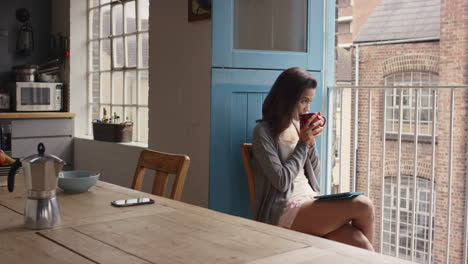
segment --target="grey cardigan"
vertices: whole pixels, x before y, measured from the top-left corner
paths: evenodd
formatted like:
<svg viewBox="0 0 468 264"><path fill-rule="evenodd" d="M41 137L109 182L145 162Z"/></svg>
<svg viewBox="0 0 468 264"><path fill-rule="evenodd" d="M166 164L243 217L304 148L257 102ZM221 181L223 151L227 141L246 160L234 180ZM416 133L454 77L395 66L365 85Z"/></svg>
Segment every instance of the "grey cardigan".
<svg viewBox="0 0 468 264"><path fill-rule="evenodd" d="M305 174L313 190L319 192L320 190L317 182L317 178L320 172L320 166L317 151L315 147L310 147L301 141L299 141L289 159L284 161L279 154L279 147L277 143L274 139L269 125L265 122L260 122L254 129L252 142L253 146L253 164L256 199L256 220L275 225L277 224L284 208L293 191L293 182L301 167L305 167Z"/></svg>

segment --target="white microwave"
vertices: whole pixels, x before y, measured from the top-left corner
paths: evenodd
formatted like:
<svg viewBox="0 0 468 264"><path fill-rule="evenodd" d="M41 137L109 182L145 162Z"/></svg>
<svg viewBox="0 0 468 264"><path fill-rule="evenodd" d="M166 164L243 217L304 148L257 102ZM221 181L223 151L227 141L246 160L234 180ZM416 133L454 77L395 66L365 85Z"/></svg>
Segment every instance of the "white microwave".
<svg viewBox="0 0 468 264"><path fill-rule="evenodd" d="M10 89L12 95L13 111L25 112L42 111L62 111L62 103L63 83L33 82L15 82Z"/></svg>

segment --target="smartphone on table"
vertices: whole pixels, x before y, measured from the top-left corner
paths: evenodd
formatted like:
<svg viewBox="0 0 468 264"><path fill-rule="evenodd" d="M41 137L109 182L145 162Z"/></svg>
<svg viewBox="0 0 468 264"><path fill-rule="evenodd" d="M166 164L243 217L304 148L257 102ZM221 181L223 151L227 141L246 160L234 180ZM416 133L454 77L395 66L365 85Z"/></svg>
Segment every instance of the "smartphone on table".
<svg viewBox="0 0 468 264"><path fill-rule="evenodd" d="M149 204L154 204L155 201L153 199L149 198L132 198L130 199L120 200L112 201L111 204L112 206L117 207L123 207L140 205Z"/></svg>

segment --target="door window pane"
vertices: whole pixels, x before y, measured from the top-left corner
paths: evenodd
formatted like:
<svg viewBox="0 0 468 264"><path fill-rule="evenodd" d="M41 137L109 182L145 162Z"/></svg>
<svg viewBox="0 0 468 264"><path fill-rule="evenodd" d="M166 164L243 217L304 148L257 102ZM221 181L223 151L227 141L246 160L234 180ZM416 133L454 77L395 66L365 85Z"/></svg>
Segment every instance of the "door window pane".
<svg viewBox="0 0 468 264"><path fill-rule="evenodd" d="M148 140L148 108L146 107L142 107L138 109L138 130L140 141L147 142Z"/></svg>
<svg viewBox="0 0 468 264"><path fill-rule="evenodd" d="M101 62L101 69L102 71L111 69L111 47L110 40L108 39L101 41L101 50L100 54Z"/></svg>
<svg viewBox="0 0 468 264"><path fill-rule="evenodd" d="M236 0L234 6L234 49L260 50L285 51L306 52L307 40L307 0Z"/></svg>
<svg viewBox="0 0 468 264"><path fill-rule="evenodd" d="M90 39L94 39L99 38L99 9L92 9L89 14L89 35Z"/></svg>
<svg viewBox="0 0 468 264"><path fill-rule="evenodd" d="M109 5L101 7L101 31L101 37L108 37L111 33L111 21L110 6Z"/></svg>
<svg viewBox="0 0 468 264"><path fill-rule="evenodd" d="M136 122L136 116L137 110L136 112L136 107L125 107L124 121ZM134 135L132 136L136 137L135 128L134 129Z"/></svg>
<svg viewBox="0 0 468 264"><path fill-rule="evenodd" d="M149 0L138 0L137 5L138 3L138 9L139 23L138 28L139 26L139 30L148 30L149 9Z"/></svg>
<svg viewBox="0 0 468 264"><path fill-rule="evenodd" d="M119 106L113 106L112 109L112 111L109 116L113 121L118 123L123 122L123 113L124 115L123 107ZM115 117L116 115L118 119L116 121Z"/></svg>
<svg viewBox="0 0 468 264"><path fill-rule="evenodd" d="M111 95L111 80L110 73L108 72L104 73L101 73L101 86L100 84L101 90L101 95L100 93L101 103L104 104L108 104L110 103Z"/></svg>
<svg viewBox="0 0 468 264"><path fill-rule="evenodd" d="M113 81L112 85L113 89L113 104L123 104L123 79L123 73L122 71L112 72L112 77Z"/></svg>
<svg viewBox="0 0 468 264"><path fill-rule="evenodd" d="M89 7L94 7L98 5L99 5L99 0L89 0Z"/></svg>
<svg viewBox="0 0 468 264"><path fill-rule="evenodd" d="M99 73L90 73L88 79L89 77L90 96L91 97L90 100L92 103L99 103L100 97L100 92Z"/></svg>
<svg viewBox="0 0 468 264"><path fill-rule="evenodd" d="M142 71L139 71L139 87L140 85L139 94L139 104L144 105L148 105L149 86L148 83L148 71L146 70Z"/></svg>
<svg viewBox="0 0 468 264"><path fill-rule="evenodd" d="M126 67L136 67L137 54L136 39L136 35L130 35L132 36L125 37L126 45Z"/></svg>
<svg viewBox="0 0 468 264"><path fill-rule="evenodd" d="M112 42L113 46L113 68L122 68L124 65L124 54L123 41L123 37L118 37L120 38L114 38Z"/></svg>
<svg viewBox="0 0 468 264"><path fill-rule="evenodd" d="M113 35L119 35L123 33L123 9L122 4L116 4L118 5L113 5L112 10L112 29Z"/></svg>
<svg viewBox="0 0 468 264"><path fill-rule="evenodd" d="M125 74L125 104L137 104L137 79L136 72L134 71L127 71Z"/></svg>
<svg viewBox="0 0 468 264"><path fill-rule="evenodd" d="M99 69L99 41L91 41L89 45L90 67L90 71L98 71Z"/></svg>
<svg viewBox="0 0 468 264"><path fill-rule="evenodd" d="M125 3L125 13L124 11L125 19L125 33L132 33L136 31L136 15L135 2L133 1L131 2L129 2Z"/></svg>
<svg viewBox="0 0 468 264"><path fill-rule="evenodd" d="M99 105L90 105L89 108L90 119L93 121L97 120L101 118L100 116Z"/></svg>
<svg viewBox="0 0 468 264"><path fill-rule="evenodd" d="M148 67L149 52L149 48L148 33L144 33L139 35L139 67L144 67L144 68Z"/></svg>
<svg viewBox="0 0 468 264"><path fill-rule="evenodd" d="M137 110L136 112L136 107L125 107L123 121L130 121L134 123L133 131L132 135L132 139L134 142L137 138L136 126L135 122L136 120L136 116Z"/></svg>

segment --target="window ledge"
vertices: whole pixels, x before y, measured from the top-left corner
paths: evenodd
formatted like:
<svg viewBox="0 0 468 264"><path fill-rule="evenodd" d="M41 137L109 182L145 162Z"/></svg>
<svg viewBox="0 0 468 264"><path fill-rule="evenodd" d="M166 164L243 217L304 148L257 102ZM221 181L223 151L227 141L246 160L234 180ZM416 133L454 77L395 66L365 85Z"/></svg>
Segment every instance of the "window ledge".
<svg viewBox="0 0 468 264"><path fill-rule="evenodd" d="M340 23L349 22L353 20L353 16L344 16L340 17L336 19L338 23Z"/></svg>
<svg viewBox="0 0 468 264"><path fill-rule="evenodd" d="M347 49L351 47L352 45L352 43L341 43L343 44L338 44L338 47ZM339 35L343 35L343 33L339 33L341 34L336 34ZM351 33L347 33L345 34L349 34Z"/></svg>
<svg viewBox="0 0 468 264"><path fill-rule="evenodd" d="M422 135L418 135L418 143L424 143L431 144L432 142L432 136ZM402 134L401 137L402 142L414 142L414 135L410 134ZM397 141L398 139L398 134L392 133L386 133L385 138L386 140L391 141ZM438 139L436 135L435 142L436 145L438 143Z"/></svg>
<svg viewBox="0 0 468 264"><path fill-rule="evenodd" d="M118 144L120 145L134 147L143 148L147 149L148 148L148 144L139 142L118 142L100 141L94 140L92 136L88 135L82 135L80 136L76 136L75 138L83 140L91 141L95 141L101 143L114 144Z"/></svg>

